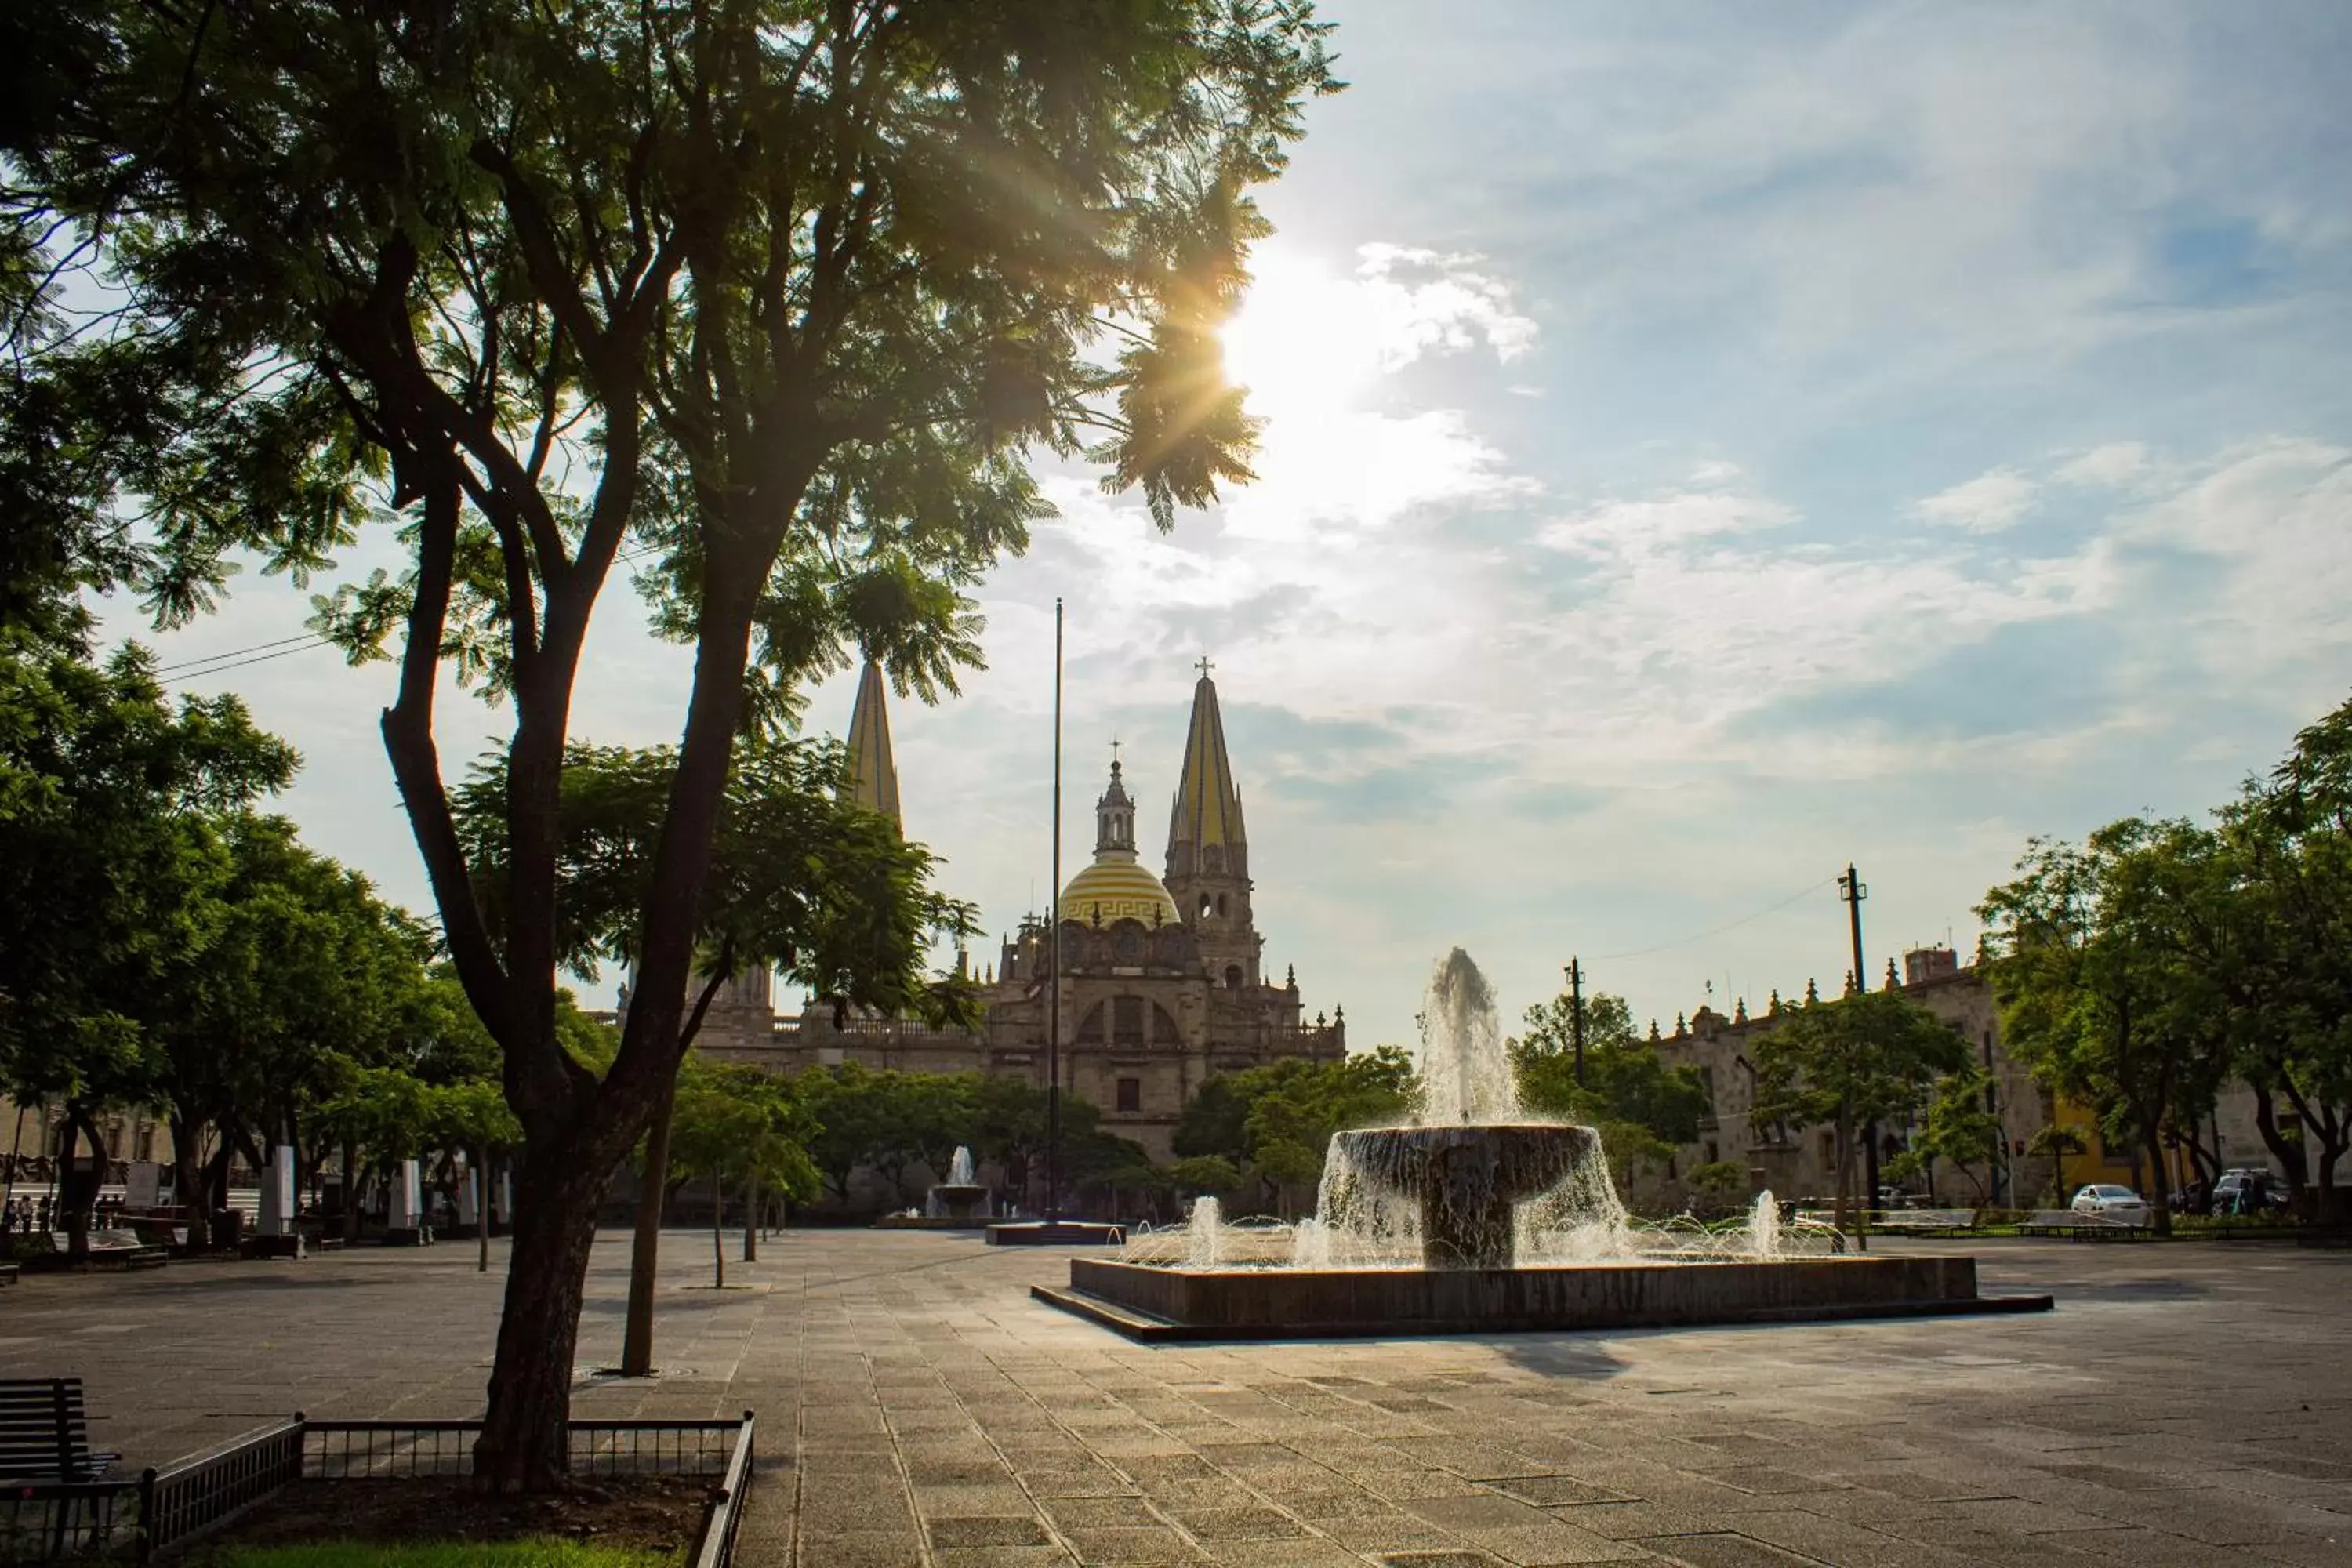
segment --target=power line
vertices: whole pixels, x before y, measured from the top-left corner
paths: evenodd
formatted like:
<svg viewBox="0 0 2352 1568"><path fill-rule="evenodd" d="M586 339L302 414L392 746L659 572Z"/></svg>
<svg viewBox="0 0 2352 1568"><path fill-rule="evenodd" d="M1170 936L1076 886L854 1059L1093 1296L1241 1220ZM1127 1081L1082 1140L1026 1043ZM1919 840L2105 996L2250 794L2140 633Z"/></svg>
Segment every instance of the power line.
<svg viewBox="0 0 2352 1568"><path fill-rule="evenodd" d="M171 675L182 670L298 643L309 644L320 640L315 633L306 633L242 647L230 649L160 667L155 672L159 676Z"/></svg>
<svg viewBox="0 0 2352 1568"><path fill-rule="evenodd" d="M278 649L289 653L326 645L333 639L306 633L223 651L159 667L154 672L157 677L195 676L265 661L261 658L247 658L247 655L281 656L268 650ZM666 546L657 542L617 554L610 564L616 566L632 564L660 552Z"/></svg>
<svg viewBox="0 0 2352 1568"><path fill-rule="evenodd" d="M172 678L175 679L194 679L218 674L308 651L316 647L330 646L331 639L320 637L294 646L226 663L211 665L205 668L190 669Z"/></svg>
<svg viewBox="0 0 2352 1568"><path fill-rule="evenodd" d="M1599 956L1605 962L1649 955L1678 947L1736 929L1773 913L1836 882L1840 879L1834 877L1813 883L1772 905L1734 921L1666 942L1631 952Z"/></svg>

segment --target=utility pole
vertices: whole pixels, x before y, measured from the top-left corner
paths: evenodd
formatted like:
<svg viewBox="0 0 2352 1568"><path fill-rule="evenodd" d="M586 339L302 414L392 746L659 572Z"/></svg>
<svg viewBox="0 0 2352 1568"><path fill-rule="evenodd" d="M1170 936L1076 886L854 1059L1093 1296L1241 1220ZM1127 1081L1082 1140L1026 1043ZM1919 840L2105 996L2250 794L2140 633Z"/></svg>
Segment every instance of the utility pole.
<svg viewBox="0 0 2352 1568"><path fill-rule="evenodd" d="M1060 995L1063 984L1059 900L1061 886L1061 776L1063 686L1063 602L1057 595L1055 609L1055 677L1053 758L1050 939L1049 945L1048 1137L1046 1153L1046 1221L1049 1226L1059 1222L1060 1086Z"/></svg>
<svg viewBox="0 0 2352 1568"><path fill-rule="evenodd" d="M1580 964L1578 957L1572 956L1570 964L1567 968L1571 1001L1571 1034L1573 1046L1575 1079L1580 1089L1585 1081L1585 1030L1580 992Z"/></svg>
<svg viewBox="0 0 2352 1568"><path fill-rule="evenodd" d="M1849 908L1851 947L1855 996L1859 997L1867 990L1867 971L1864 965L1860 905L1867 894L1866 886L1860 880L1855 866L1851 861L1845 872L1839 879L1840 896ZM1865 1158L1865 1178L1868 1184L1868 1198L1863 1209L1865 1216L1857 1238L1866 1251L1867 1215L1875 1208L1879 1199L1878 1150L1874 1120L1864 1123Z"/></svg>

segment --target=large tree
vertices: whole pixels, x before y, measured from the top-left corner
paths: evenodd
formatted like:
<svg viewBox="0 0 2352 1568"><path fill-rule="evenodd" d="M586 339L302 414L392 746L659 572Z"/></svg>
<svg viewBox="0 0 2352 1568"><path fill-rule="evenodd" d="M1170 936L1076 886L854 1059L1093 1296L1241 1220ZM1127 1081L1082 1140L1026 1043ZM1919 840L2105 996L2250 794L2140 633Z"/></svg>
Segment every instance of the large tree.
<svg viewBox="0 0 2352 1568"><path fill-rule="evenodd" d="M939 1023L969 1023L978 1016L974 990L961 975L932 980L925 965L935 942L963 940L977 929L972 910L930 886L936 858L902 837L894 821L849 799L845 756L837 744L756 733L738 744L719 810L697 927L696 977L677 1047L690 1047L720 985L746 972L769 971L804 987L844 1016L852 1007ZM677 757L670 748L604 747L577 742L568 748L561 793L556 944L569 971L586 979L611 963L635 975L642 910L656 873ZM481 904L495 932L501 928L500 896L509 880L507 768L493 756L454 795L455 816ZM640 1184L621 1372L646 1376L652 1368L655 1294L665 1184ZM667 1169L672 1095L664 1095L646 1135L645 1169Z"/></svg>
<svg viewBox="0 0 2352 1568"><path fill-rule="evenodd" d="M1967 1066L1967 1047L1959 1035L1898 991L1852 993L1833 1003L1814 1003L1782 1016L1785 1021L1759 1036L1748 1053L1756 1069L1752 1121L1797 1128L1826 1124L1834 1130L1835 1224L1843 1230L1856 1167L1857 1131L1872 1122L1900 1123L1920 1109L1937 1081Z"/></svg>
<svg viewBox="0 0 2352 1568"><path fill-rule="evenodd" d="M1244 475L1248 422L1221 376L1213 330L1242 286L1246 243L1264 227L1245 193L1277 172L1307 98L1335 85L1306 0L750 0L713 6L530 5L516 0L177 8L102 0L24 38L48 89L12 135L11 211L105 268L118 329L40 343L62 365L110 355L146 374L158 436L108 481L136 494L160 552L133 569L166 619L204 608L239 545L303 573L383 515L407 563L322 607L322 624L358 657L394 642L401 672L383 731L458 975L494 1038L526 1149L513 1254L477 1471L498 1489L556 1485L595 1203L675 1075L709 855L737 734L779 717L854 638L926 691L978 657L965 588L1043 510L1025 461L1032 450L1092 455L1161 521ZM659 626L696 652L662 839L639 920L638 981L619 1052L601 1079L563 1047L554 1025L561 781L584 636L625 546L651 585ZM451 663L510 702L505 868L493 931L455 830L433 722L441 674Z"/></svg>

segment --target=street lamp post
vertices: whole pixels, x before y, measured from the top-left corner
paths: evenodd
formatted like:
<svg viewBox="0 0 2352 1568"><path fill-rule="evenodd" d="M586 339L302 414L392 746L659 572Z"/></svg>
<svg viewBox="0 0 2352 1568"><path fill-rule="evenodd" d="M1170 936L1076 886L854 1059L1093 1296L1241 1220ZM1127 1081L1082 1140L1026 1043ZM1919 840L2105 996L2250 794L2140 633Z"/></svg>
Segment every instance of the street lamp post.
<svg viewBox="0 0 2352 1568"><path fill-rule="evenodd" d="M1057 596L1055 606L1053 763L1050 931L1048 969L1049 999L1047 1172L1046 1222L1051 1226L1060 1220L1060 998L1062 986L1060 897L1062 763L1063 659L1063 602Z"/></svg>

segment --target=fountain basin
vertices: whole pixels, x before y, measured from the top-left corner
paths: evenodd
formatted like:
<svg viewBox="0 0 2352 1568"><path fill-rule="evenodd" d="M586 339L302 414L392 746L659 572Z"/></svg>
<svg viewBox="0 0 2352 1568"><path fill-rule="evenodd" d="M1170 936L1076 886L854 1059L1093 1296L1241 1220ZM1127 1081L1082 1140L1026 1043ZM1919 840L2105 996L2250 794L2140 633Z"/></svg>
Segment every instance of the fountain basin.
<svg viewBox="0 0 2352 1568"><path fill-rule="evenodd" d="M1192 1269L1084 1258L1071 1260L1069 1289L1033 1286L1033 1297L1140 1340L1180 1341L1418 1336L1507 1331L1579 1331L1718 1325L2050 1310L2050 1296L1979 1295L1972 1257L1843 1257L1767 1262L1728 1261L1570 1265L1519 1268Z"/></svg>
<svg viewBox="0 0 2352 1568"><path fill-rule="evenodd" d="M974 1221L984 1221L991 1218L989 1188L975 1184L940 1183L928 1189L927 1214L930 1217Z"/></svg>
<svg viewBox="0 0 2352 1568"><path fill-rule="evenodd" d="M1598 1152L1599 1135L1591 1128L1545 1123L1508 1122L1361 1129L1334 1134L1331 1147L1368 1183L1379 1190L1405 1196L1419 1206L1424 1267L1431 1269L1508 1268L1515 1259L1515 1206L1559 1184L1581 1160Z"/></svg>

